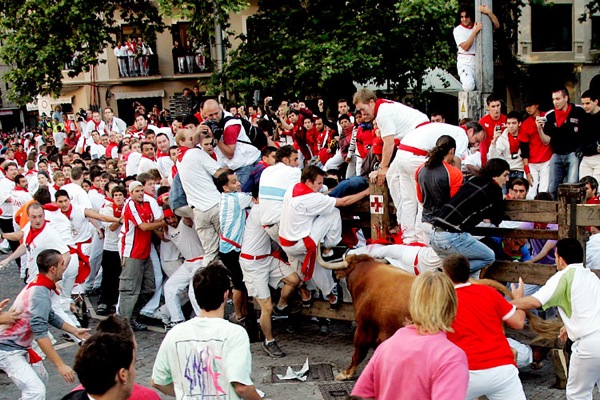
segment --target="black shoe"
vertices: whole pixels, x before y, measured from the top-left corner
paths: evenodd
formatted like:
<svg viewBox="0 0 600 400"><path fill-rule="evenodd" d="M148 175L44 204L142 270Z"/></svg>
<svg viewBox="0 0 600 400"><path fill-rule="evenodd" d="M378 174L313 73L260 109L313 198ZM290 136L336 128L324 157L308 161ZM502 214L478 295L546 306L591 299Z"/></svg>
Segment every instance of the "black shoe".
<svg viewBox="0 0 600 400"><path fill-rule="evenodd" d="M272 312L274 316L288 316L290 313L290 307L289 305L285 305L287 306L283 308L279 308L279 306L277 306L273 307L273 311Z"/></svg>
<svg viewBox="0 0 600 400"><path fill-rule="evenodd" d="M340 246L332 248L330 254L326 255L322 255L323 260L329 262L336 262L343 261L346 253L349 250L345 247L338 247Z"/></svg>
<svg viewBox="0 0 600 400"><path fill-rule="evenodd" d="M133 319L130 321L130 325L133 331L136 332L147 331L148 329L149 328L145 325L144 325Z"/></svg>
<svg viewBox="0 0 600 400"><path fill-rule="evenodd" d="M275 358L280 358L285 356L286 355L279 347L276 342L277 341L273 341L267 344L264 340L262 343L262 347L263 349L270 357Z"/></svg>
<svg viewBox="0 0 600 400"><path fill-rule="evenodd" d="M311 292L311 295L309 299L305 300L306 299L301 299L301 301L302 307L306 308L310 308L312 306L313 302L313 296Z"/></svg>
<svg viewBox="0 0 600 400"><path fill-rule="evenodd" d="M337 282L336 285L332 291L333 292L331 293L335 295L335 300L332 302L330 302L330 309L333 310L338 310L341 308L343 301L343 289L340 284L341 283Z"/></svg>
<svg viewBox="0 0 600 400"><path fill-rule="evenodd" d="M164 324L165 333L171 330L172 328L181 323L185 321L171 321L171 322Z"/></svg>
<svg viewBox="0 0 600 400"><path fill-rule="evenodd" d="M108 314L108 306L105 304L99 304L96 311L96 314L103 316L109 315Z"/></svg>

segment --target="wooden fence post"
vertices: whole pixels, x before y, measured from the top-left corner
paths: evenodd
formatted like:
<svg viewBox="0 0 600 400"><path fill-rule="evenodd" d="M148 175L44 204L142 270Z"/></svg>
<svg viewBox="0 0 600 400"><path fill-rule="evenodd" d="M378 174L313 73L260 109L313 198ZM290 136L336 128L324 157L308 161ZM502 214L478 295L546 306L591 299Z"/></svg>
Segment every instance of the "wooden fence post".
<svg viewBox="0 0 600 400"><path fill-rule="evenodd" d="M585 204L585 194L586 190L584 183L559 184L558 193L558 239L569 238L576 238L585 250L586 232L585 226L577 226L577 219L576 215L577 211L577 204Z"/></svg>
<svg viewBox="0 0 600 400"><path fill-rule="evenodd" d="M379 186L376 184L370 184L370 189L369 204L371 216L371 240L385 239L387 234L389 231L389 193L387 185Z"/></svg>

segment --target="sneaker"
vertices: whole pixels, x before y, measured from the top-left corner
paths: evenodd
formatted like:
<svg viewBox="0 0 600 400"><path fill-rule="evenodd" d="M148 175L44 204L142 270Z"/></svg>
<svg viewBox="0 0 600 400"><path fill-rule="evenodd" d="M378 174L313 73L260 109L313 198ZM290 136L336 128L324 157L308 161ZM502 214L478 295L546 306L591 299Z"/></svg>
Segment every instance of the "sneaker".
<svg viewBox="0 0 600 400"><path fill-rule="evenodd" d="M185 321L172 321L170 322L165 324L164 326L165 332L169 332L172 328L181 323Z"/></svg>
<svg viewBox="0 0 600 400"><path fill-rule="evenodd" d="M130 321L130 325L133 331L136 332L147 331L148 327L145 325L144 325L133 319Z"/></svg>
<svg viewBox="0 0 600 400"><path fill-rule="evenodd" d="M99 304L97 308L96 313L99 315L104 316L108 315L108 306L105 304Z"/></svg>
<svg viewBox="0 0 600 400"><path fill-rule="evenodd" d="M264 340L262 343L262 347L263 349L270 357L275 358L280 358L285 356L286 355L279 347L275 341L269 342L271 343L266 343Z"/></svg>
<svg viewBox="0 0 600 400"><path fill-rule="evenodd" d="M235 312L231 313L227 319L228 319L228 321L234 324L242 326L245 326L245 317L243 317L240 319L237 318L235 314Z"/></svg>
<svg viewBox="0 0 600 400"><path fill-rule="evenodd" d="M283 308L279 308L279 306L275 305L277 306L273 307L273 311L272 312L274 316L288 316L290 313L290 307L291 306L287 305Z"/></svg>

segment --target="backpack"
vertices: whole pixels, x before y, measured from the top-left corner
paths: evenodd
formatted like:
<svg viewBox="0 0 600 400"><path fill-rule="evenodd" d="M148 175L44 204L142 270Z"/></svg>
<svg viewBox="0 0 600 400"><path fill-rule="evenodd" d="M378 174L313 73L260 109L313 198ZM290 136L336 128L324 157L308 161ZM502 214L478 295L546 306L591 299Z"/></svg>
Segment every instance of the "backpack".
<svg viewBox="0 0 600 400"><path fill-rule="evenodd" d="M263 132L259 130L257 126L252 125L251 122L246 119L242 118L237 118L232 116L228 116L222 119L222 126L224 127L229 120L234 119L240 120L243 127L250 141L238 139L238 143L239 142L252 145L261 151L268 145L267 138Z"/></svg>

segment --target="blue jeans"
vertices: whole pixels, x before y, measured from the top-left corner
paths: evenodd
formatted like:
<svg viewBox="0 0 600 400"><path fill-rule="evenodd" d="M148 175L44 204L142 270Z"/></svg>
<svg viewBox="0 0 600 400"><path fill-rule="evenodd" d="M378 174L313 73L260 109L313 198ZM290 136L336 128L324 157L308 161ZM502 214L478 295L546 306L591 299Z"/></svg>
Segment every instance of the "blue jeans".
<svg viewBox="0 0 600 400"><path fill-rule="evenodd" d="M494 262L495 258L494 252L484 244L480 242L468 233L453 233L434 229L431 231L430 242L431 246L441 259L453 254L459 254L464 256L469 259L471 273L478 271Z"/></svg>
<svg viewBox="0 0 600 400"><path fill-rule="evenodd" d="M580 159L574 152L563 155L557 154L553 154L550 160L550 170L549 191L556 200L557 196L558 185L564 182L563 181L566 177L566 183L577 183L579 178L579 169Z"/></svg>
<svg viewBox="0 0 600 400"><path fill-rule="evenodd" d="M342 181L329 193L329 197L340 198L349 195L355 194L361 192L369 187L369 182L364 178L360 176L354 176Z"/></svg>
<svg viewBox="0 0 600 400"><path fill-rule="evenodd" d="M241 184L243 186L245 182L249 179L251 173L254 169L256 165L258 162L258 160L252 164L238 168L235 172L237 176L238 180Z"/></svg>

